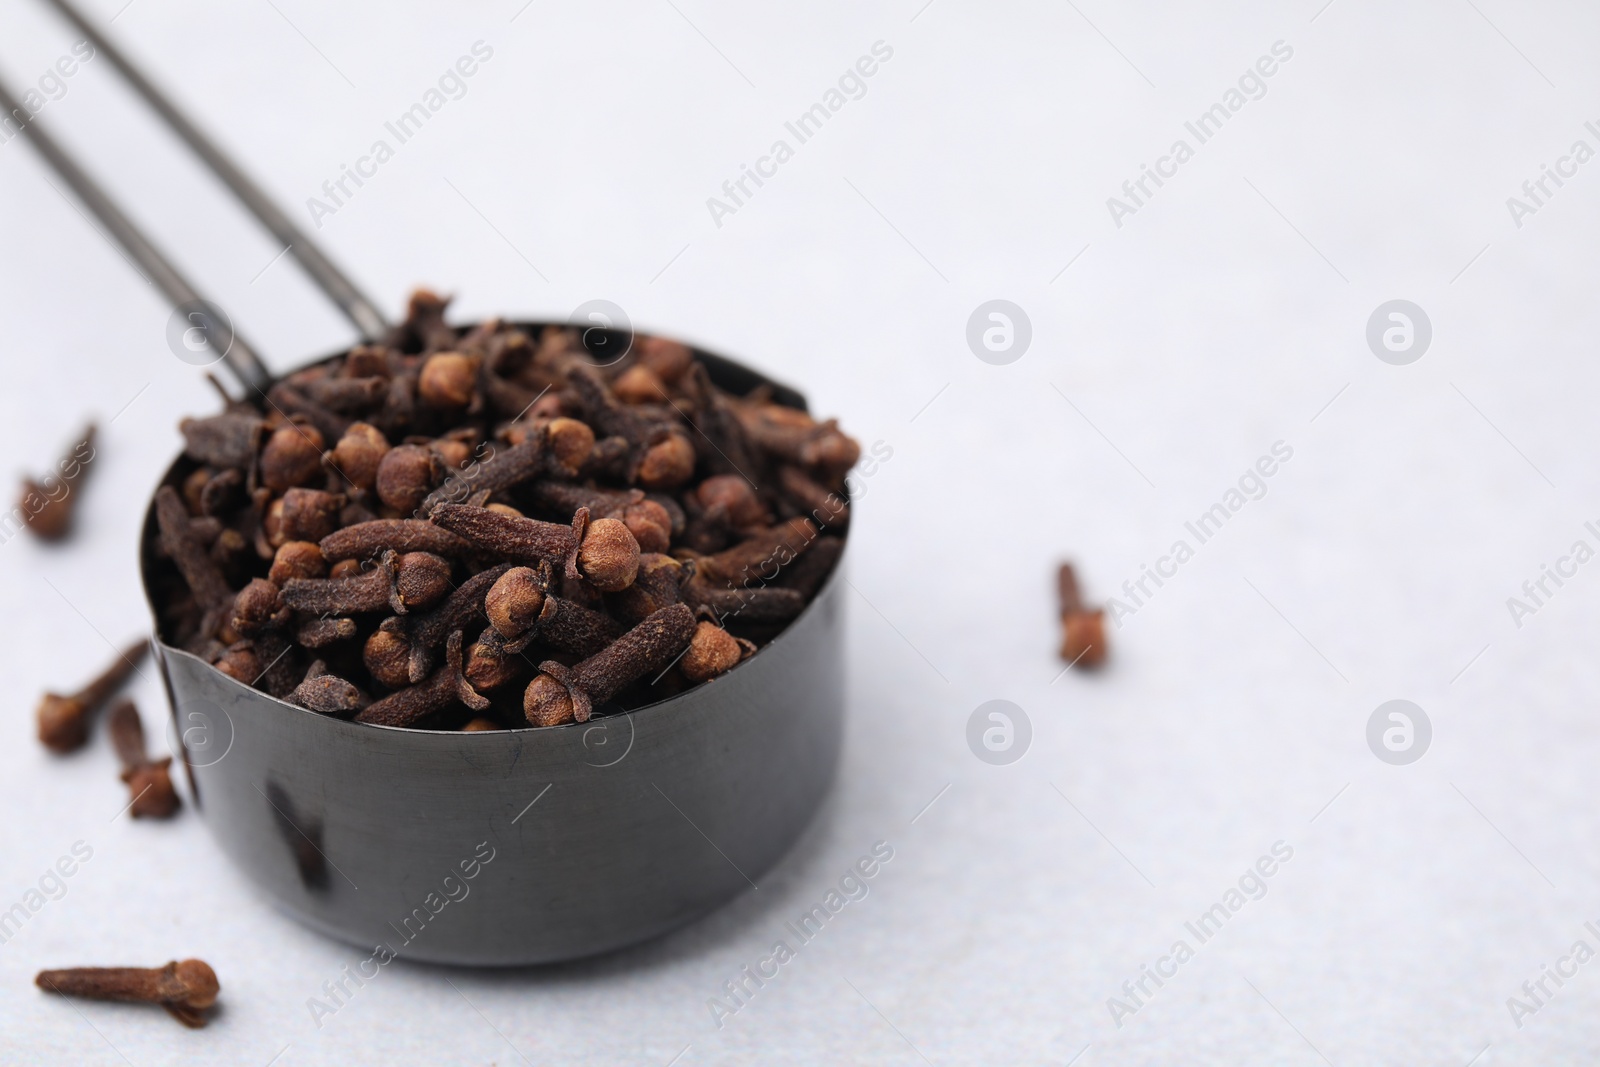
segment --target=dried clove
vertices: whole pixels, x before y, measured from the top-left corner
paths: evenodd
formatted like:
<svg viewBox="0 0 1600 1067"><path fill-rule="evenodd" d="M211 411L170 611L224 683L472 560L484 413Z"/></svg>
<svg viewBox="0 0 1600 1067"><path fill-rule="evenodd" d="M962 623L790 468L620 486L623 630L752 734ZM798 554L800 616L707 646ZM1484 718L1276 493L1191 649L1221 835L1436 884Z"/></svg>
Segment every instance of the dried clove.
<svg viewBox="0 0 1600 1067"><path fill-rule="evenodd" d="M1063 563L1058 570L1058 587L1061 619L1063 631L1060 654L1069 664L1091 669L1097 668L1105 662L1108 650L1103 623L1104 611L1100 609L1087 609L1084 605L1072 564Z"/></svg>
<svg viewBox="0 0 1600 1067"><path fill-rule="evenodd" d="M295 631L296 642L303 647L309 649L320 649L355 637L359 631L357 623L351 618L328 618L320 617L302 622Z"/></svg>
<svg viewBox="0 0 1600 1067"><path fill-rule="evenodd" d="M783 492L800 511L809 515L818 525L843 530L849 523L849 504L838 495L817 482L798 467L785 465L778 470L778 483Z"/></svg>
<svg viewBox="0 0 1600 1067"><path fill-rule="evenodd" d="M665 384L676 384L695 362L689 347L678 342L658 337L641 337L636 339L635 348L638 360L638 365L650 371Z"/></svg>
<svg viewBox="0 0 1600 1067"><path fill-rule="evenodd" d="M608 596L607 604L611 611L630 623L637 623L662 608L682 600L681 588L688 575L686 568L675 559L660 553L643 553L640 558L639 568L635 581L629 588Z"/></svg>
<svg viewBox="0 0 1600 1067"><path fill-rule="evenodd" d="M198 500L200 514L210 516L221 516L237 508L245 496L246 478L240 470L231 468L220 471L209 477L200 488Z"/></svg>
<svg viewBox="0 0 1600 1067"><path fill-rule="evenodd" d="M484 632L482 639L485 644L502 648L509 653L518 653L536 638L544 645L555 651L578 657L586 657L601 651L625 632L627 628L609 615L557 596L547 595L535 626L516 638L506 638L493 628Z"/></svg>
<svg viewBox="0 0 1600 1067"><path fill-rule="evenodd" d="M736 638L714 623L701 621L697 625L679 665L681 672L692 682L703 682L722 674L755 652L756 648L752 642Z"/></svg>
<svg viewBox="0 0 1600 1067"><path fill-rule="evenodd" d="M369 490L374 488L380 466L390 447L386 438L378 428L366 422L356 422L349 426L331 453L328 461L356 489Z"/></svg>
<svg viewBox="0 0 1600 1067"><path fill-rule="evenodd" d="M375 481L376 492L384 504L398 512L406 514L417 513L423 501L445 474L444 464L436 452L428 448L412 444L402 444L387 451L378 465Z"/></svg>
<svg viewBox="0 0 1600 1067"><path fill-rule="evenodd" d="M800 557L779 574L778 583L799 593L808 602L814 598L822 585L833 571L843 553L845 543L843 538L834 536L820 536Z"/></svg>
<svg viewBox="0 0 1600 1067"><path fill-rule="evenodd" d="M514 641L530 631L538 623L548 593L551 575L549 563L541 563L538 569L526 567L516 567L503 571L487 591L483 605L489 623L499 635L509 641Z"/></svg>
<svg viewBox="0 0 1600 1067"><path fill-rule="evenodd" d="M308 541L286 541L278 547L267 576L269 580L279 585L293 578L325 578L328 572L328 561L318 544Z"/></svg>
<svg viewBox="0 0 1600 1067"><path fill-rule="evenodd" d="M525 657L492 640L480 640L469 647L466 653L463 673L467 682L477 691L484 692L503 687L525 676L525 669L530 664Z"/></svg>
<svg viewBox="0 0 1600 1067"><path fill-rule="evenodd" d="M694 492L695 503L707 511L720 510L734 528L764 527L770 520L770 512L754 487L742 476L735 474L714 475L701 483Z"/></svg>
<svg viewBox="0 0 1600 1067"><path fill-rule="evenodd" d="M142 723L136 707L131 700L123 699L113 707L109 716L108 729L114 749L123 767L121 778L128 785L131 795L130 808L132 817L169 818L179 809L180 802L171 782L169 771L171 756L152 761L147 757Z"/></svg>
<svg viewBox="0 0 1600 1067"><path fill-rule="evenodd" d="M319 541L336 530L345 501L344 495L297 487L286 490L281 498L272 502L263 520L263 528L268 544L275 549L290 541Z"/></svg>
<svg viewBox="0 0 1600 1067"><path fill-rule="evenodd" d="M116 692L134 671L149 647L148 641L142 640L126 647L102 673L77 692L65 696L46 692L36 709L37 730L40 741L53 752L64 754L77 749L87 741L91 716Z"/></svg>
<svg viewBox="0 0 1600 1067"><path fill-rule="evenodd" d="M275 492L281 492L294 487L306 485L322 476L323 436L315 427L288 423L273 432L262 451L260 461L260 471L263 484Z"/></svg>
<svg viewBox="0 0 1600 1067"><path fill-rule="evenodd" d="M516 486L543 473L544 440L542 435L535 434L527 437L522 443L499 451L478 465L469 477L452 477L422 500L418 509L418 517L429 517L435 508L444 503L460 504L469 494L480 492L497 493Z"/></svg>
<svg viewBox="0 0 1600 1067"><path fill-rule="evenodd" d="M497 565L469 578L458 587L439 605L425 614L393 617L384 621L379 629L403 636L409 648L408 681L413 684L420 682L433 670L435 652L452 631L461 630L484 617L486 598L501 577L512 569L512 564Z"/></svg>
<svg viewBox="0 0 1600 1067"><path fill-rule="evenodd" d="M716 584L697 572L681 587L683 601L693 607L710 611L722 624L734 619L743 623L756 624L785 623L798 616L808 602L801 593L793 589L776 586L726 587Z"/></svg>
<svg viewBox="0 0 1600 1067"><path fill-rule="evenodd" d="M581 471L593 452L596 440L593 430L585 423L575 419L559 416L549 420L543 427L547 446L547 469L559 476L574 477Z"/></svg>
<svg viewBox="0 0 1600 1067"><path fill-rule="evenodd" d="M67 456L60 460L55 471L38 482L24 477L18 509L28 530L43 541L61 540L69 531L76 502L75 489L95 457L94 443L96 428L91 422Z"/></svg>
<svg viewBox="0 0 1600 1067"><path fill-rule="evenodd" d="M695 360L681 378L681 384L690 399L700 464L712 475L733 473L762 483L765 475L766 459L752 441L729 400L712 383L705 364Z"/></svg>
<svg viewBox="0 0 1600 1067"><path fill-rule="evenodd" d="M473 547L470 542L442 527L421 519L379 519L348 526L330 534L320 541L319 546L326 559L335 561L348 559L365 560L378 558L386 549L402 553L421 551L453 558L462 558L472 553Z"/></svg>
<svg viewBox="0 0 1600 1067"><path fill-rule="evenodd" d="M311 665L305 678L289 698L293 702L316 712L337 717L347 717L359 711L370 703L365 694L351 682L327 672L326 665L319 659Z"/></svg>
<svg viewBox="0 0 1600 1067"><path fill-rule="evenodd" d="M636 578L640 556L640 546L626 525L620 519L600 518L588 522L577 555L577 569L601 592L615 592L628 588Z"/></svg>
<svg viewBox="0 0 1600 1067"><path fill-rule="evenodd" d="M618 436L609 436L596 441L588 457L580 469L579 476L584 478L623 481L630 479L630 458L633 451L626 438Z"/></svg>
<svg viewBox="0 0 1600 1067"><path fill-rule="evenodd" d="M383 376L325 378L303 383L300 388L312 402L340 414L364 413L372 410L381 403L388 388L388 382Z"/></svg>
<svg viewBox="0 0 1600 1067"><path fill-rule="evenodd" d="M206 1024L205 1011L214 1005L220 992L219 982L212 968L200 959L170 962L161 968L76 968L40 971L35 980L37 987L63 995L102 1000L158 1003L187 1027L200 1028Z"/></svg>
<svg viewBox="0 0 1600 1067"><path fill-rule="evenodd" d="M473 398L478 375L479 360L459 352L440 352L429 356L421 370L418 385L418 395L425 403L442 408L465 408Z"/></svg>
<svg viewBox="0 0 1600 1067"><path fill-rule="evenodd" d="M462 669L462 631L456 631L449 636L446 645L446 662L425 682L403 689L369 705L354 718L357 722L406 728L427 716L443 710L459 701L474 710L485 710L490 702L475 691L466 679Z"/></svg>
<svg viewBox="0 0 1600 1067"><path fill-rule="evenodd" d="M731 548L696 560L696 576L709 586L721 585L729 588L755 580L770 581L805 551L817 538L817 528L809 519L796 518L758 532Z"/></svg>
<svg viewBox="0 0 1600 1067"><path fill-rule="evenodd" d="M185 454L197 462L214 467L247 470L254 467L266 423L257 415L228 411L221 414L204 418L186 418L180 424L180 431L185 439Z"/></svg>
<svg viewBox="0 0 1600 1067"><path fill-rule="evenodd" d="M208 617L201 630L207 637L220 621L221 613L232 607L233 594L219 566L209 555L205 546L196 539L190 529L187 510L176 490L167 485L158 490L155 501L160 547L178 568L197 602Z"/></svg>
<svg viewBox="0 0 1600 1067"><path fill-rule="evenodd" d="M626 480L648 489L675 489L692 477L696 460L694 446L687 436L675 423L651 420L618 401L595 372L588 367L574 366L569 370L568 382L585 408L589 423L601 434L623 437L630 447L632 468Z"/></svg>
<svg viewBox="0 0 1600 1067"><path fill-rule="evenodd" d="M566 483L546 481L534 484L529 495L547 512L570 515L580 508L587 508L592 518L614 518L620 520L634 536L642 552L664 553L670 546L672 531L672 516L659 501L648 499L642 490L613 491L582 487Z"/></svg>
<svg viewBox="0 0 1600 1067"><path fill-rule="evenodd" d="M635 405L657 402L667 394L665 382L654 371L640 364L636 364L619 375L611 384L612 392L625 403Z"/></svg>
<svg viewBox="0 0 1600 1067"><path fill-rule="evenodd" d="M626 686L653 671L665 670L690 642L696 626L693 612L682 603L664 608L628 631L605 649L570 668L553 661L545 661L524 694L524 713L530 725L549 726L590 720L594 703L607 701Z"/></svg>
<svg viewBox="0 0 1600 1067"><path fill-rule="evenodd" d="M638 545L621 521L602 519L590 524L587 510L579 508L570 527L531 519L513 517L463 505L441 504L435 508L429 520L465 538L487 553L525 563L544 561L563 564L570 575L581 575L603 591L618 591L631 583L637 571Z"/></svg>
<svg viewBox="0 0 1600 1067"><path fill-rule="evenodd" d="M254 579L235 596L232 615L227 628L233 633L247 637L285 626L292 617L293 609L284 604L280 586L269 579Z"/></svg>
<svg viewBox="0 0 1600 1067"><path fill-rule="evenodd" d="M286 382L281 382L268 389L267 398L276 411L310 428L315 428L322 439L335 441L342 437L352 420L345 417L316 402L298 389Z"/></svg>
<svg viewBox="0 0 1600 1067"><path fill-rule="evenodd" d="M397 614L406 614L416 608L426 608L444 598L450 590L450 565L445 559L425 552L409 552L402 554L386 549L376 566L354 577L338 579L291 579L281 589L282 602L294 610L310 614L342 616L387 609Z"/></svg>
<svg viewBox="0 0 1600 1067"><path fill-rule="evenodd" d="M379 628L366 640L363 650L363 663L380 685L390 689L401 689L413 683L410 679L411 645L404 635Z"/></svg>

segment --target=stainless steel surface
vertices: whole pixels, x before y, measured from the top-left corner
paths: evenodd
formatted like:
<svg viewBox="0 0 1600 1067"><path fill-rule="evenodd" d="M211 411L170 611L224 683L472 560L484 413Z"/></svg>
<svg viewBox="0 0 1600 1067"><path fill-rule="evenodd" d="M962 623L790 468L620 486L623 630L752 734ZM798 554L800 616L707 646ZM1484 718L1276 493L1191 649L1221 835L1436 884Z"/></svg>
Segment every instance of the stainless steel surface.
<svg viewBox="0 0 1600 1067"><path fill-rule="evenodd" d="M753 658L712 682L646 708L562 727L467 734L373 727L326 718L239 684L192 655L156 641L178 736L201 818L232 861L286 911L309 926L373 953L380 944L402 958L452 964L497 965L544 963L598 953L648 939L690 922L752 886L784 855L811 819L834 776L843 730L842 576L837 570L801 616ZM766 380L729 360L708 357L714 380L747 385ZM775 394L803 403L797 393L778 385ZM166 475L169 481L187 469L180 459ZM144 557L147 597L152 589L149 557Z"/></svg>
<svg viewBox="0 0 1600 1067"><path fill-rule="evenodd" d="M199 293L64 149L48 136L0 81L0 120L16 121L37 150L109 232L110 239L120 246L147 282L156 286L176 309L185 309L186 314L201 316L198 324L208 338L227 337L222 360L246 390L263 391L273 378L251 347L229 327L221 330L205 308L195 306L203 303Z"/></svg>
<svg viewBox="0 0 1600 1067"><path fill-rule="evenodd" d="M373 339L385 334L389 325L380 311L332 261L310 237L295 225L233 161L153 84L131 60L67 0L47 0L111 62L140 95L230 189L271 233L285 244L317 286L334 301L367 339Z"/></svg>

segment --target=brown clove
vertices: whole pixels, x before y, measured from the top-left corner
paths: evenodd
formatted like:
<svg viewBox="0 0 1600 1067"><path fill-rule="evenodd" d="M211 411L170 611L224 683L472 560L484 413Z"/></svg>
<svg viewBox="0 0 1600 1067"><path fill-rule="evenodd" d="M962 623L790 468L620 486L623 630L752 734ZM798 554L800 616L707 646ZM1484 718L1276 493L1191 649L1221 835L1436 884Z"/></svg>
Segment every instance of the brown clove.
<svg viewBox="0 0 1600 1067"><path fill-rule="evenodd" d="M1068 563L1063 563L1058 570L1058 587L1063 634L1060 654L1069 664L1091 669L1097 668L1105 662L1108 650L1103 621L1104 611L1100 609L1088 609L1084 606L1073 567Z"/></svg>
<svg viewBox="0 0 1600 1067"><path fill-rule="evenodd" d="M91 422L69 454L60 460L55 471L37 483L31 478L24 478L18 509L28 530L43 541L61 540L69 532L77 496L75 489L95 457L94 442L96 428Z"/></svg>
<svg viewBox="0 0 1600 1067"><path fill-rule="evenodd" d="M651 672L665 670L690 642L696 626L693 612L684 604L677 604L664 608L633 628L602 651L569 668L552 660L540 664L540 674L531 681L524 695L524 713L529 723L537 727L589 721L594 704L609 700L628 685Z"/></svg>
<svg viewBox="0 0 1600 1067"><path fill-rule="evenodd" d="M582 576L603 592L614 592L629 586L636 576L639 553L638 543L618 519L589 520L588 510L580 507L569 526L501 514L482 508L443 503L434 508L429 520L463 537L487 553L522 563L535 563L541 560L564 565L570 577Z"/></svg>
<svg viewBox="0 0 1600 1067"><path fill-rule="evenodd" d="M64 754L79 748L87 741L91 716L114 694L134 671L149 647L148 641L142 640L123 649L106 670L77 692L69 695L46 693L35 710L39 740L53 752Z"/></svg>
<svg viewBox="0 0 1600 1067"><path fill-rule="evenodd" d="M136 707L131 700L124 699L118 702L109 713L108 729L114 749L123 767L121 778L128 786L131 794L130 809L133 817L169 818L179 809L180 801L171 781L169 770L171 756L152 761L147 757L142 723Z"/></svg>
<svg viewBox="0 0 1600 1067"><path fill-rule="evenodd" d="M424 718L459 702L476 711L481 711L489 707L489 701L478 693L465 678L463 668L462 631L456 631L449 636L446 645L446 663L438 668L428 680L399 691L371 704L354 717L357 722L398 727L409 727Z"/></svg>
<svg viewBox="0 0 1600 1067"><path fill-rule="evenodd" d="M63 995L102 1000L158 1003L187 1027L200 1028L206 1024L205 1011L215 1005L220 989L215 972L204 960L172 961L160 968L76 968L40 971L35 980L37 987Z"/></svg>

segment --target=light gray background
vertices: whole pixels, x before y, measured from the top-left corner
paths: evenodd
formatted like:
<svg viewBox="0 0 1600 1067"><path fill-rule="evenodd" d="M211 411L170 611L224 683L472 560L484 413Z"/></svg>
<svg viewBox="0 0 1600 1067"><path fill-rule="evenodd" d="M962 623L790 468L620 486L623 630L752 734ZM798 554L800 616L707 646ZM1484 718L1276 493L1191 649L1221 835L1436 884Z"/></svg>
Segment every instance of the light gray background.
<svg viewBox="0 0 1600 1067"><path fill-rule="evenodd" d="M1505 203L1600 118L1599 10L1574 2L1031 3L733 4L700 1L353 5L97 0L87 6L295 213L479 39L495 57L318 235L391 313L419 281L458 293L458 313L562 316L586 299L613 299L640 323L736 355L800 386L864 442L894 449L860 500L850 573L849 731L837 788L806 840L759 888L699 925L641 949L573 967L495 974L394 964L319 1030L305 1001L360 954L282 919L227 867L191 810L169 825L130 822L106 742L57 760L31 737L36 693L73 685L148 622L134 570L135 524L185 414L213 406L201 376L165 348L166 311L19 139L0 148L0 319L5 325L0 437L11 469L43 471L89 412L105 430L70 547L0 544L10 738L0 749L0 906L9 906L79 838L95 856L0 952L0 1041L27 1062L332 1064L346 1062L619 1063L1542 1064L1589 1062L1600 1039L1600 963L1589 963L1519 1030L1505 1003L1600 919L1594 776L1600 563L1590 563L1519 630L1505 603L1598 520L1594 287L1600 162L1590 163L1519 229ZM281 369L349 342L351 330L98 59L42 115ZM1093 598L1114 594L1279 439L1294 459L1121 630L1103 675L1058 674L1053 566L1074 557ZM184 1033L160 1011L52 1000L29 985L40 966L164 960L192 954L216 965L224 1007L208 1030ZM871 888L719 1031L705 1003L879 839L896 851ZM1295 852L1270 885L1120 1030L1105 1004L1279 839ZM894 57L747 205L717 228L704 203L880 39ZM1105 203L1280 39L1294 57L1139 213L1115 227ZM39 3L0 4L0 66L13 85L37 78L74 39ZM1435 738L1420 763L1389 767L1365 747L1367 716L1395 697L1426 708ZM1390 367L1365 346L1368 314L1396 297L1427 309L1435 340L1420 363ZM980 363L963 340L969 313L994 297L1027 309L1033 347L1009 367ZM1026 708L1034 741L1019 763L989 767L967 750L967 716L991 698ZM164 702L149 668L134 691L160 750Z"/></svg>

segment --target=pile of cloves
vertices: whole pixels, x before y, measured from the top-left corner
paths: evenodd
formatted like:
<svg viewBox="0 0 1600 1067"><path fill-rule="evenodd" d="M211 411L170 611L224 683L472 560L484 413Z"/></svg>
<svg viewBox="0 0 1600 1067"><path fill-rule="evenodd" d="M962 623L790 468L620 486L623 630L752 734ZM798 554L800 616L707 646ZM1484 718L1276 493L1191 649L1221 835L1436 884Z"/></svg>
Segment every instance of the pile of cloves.
<svg viewBox="0 0 1600 1067"><path fill-rule="evenodd" d="M317 712L377 724L471 731L583 721L603 708L637 708L714 678L756 652L804 609L836 565L849 519L845 480L860 447L836 426L778 401L767 386L737 397L714 384L707 366L684 344L638 336L622 358L605 364L584 346L594 335L566 325L519 326L496 320L461 329L445 323L446 300L419 290L392 336L286 377L255 399L227 399L221 414L182 422L186 461L158 493L145 562L165 638L242 682ZM628 339L607 336L595 350L617 352Z"/></svg>

